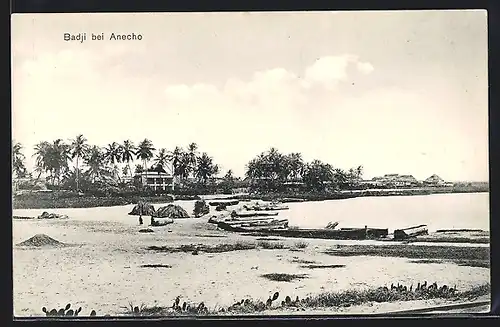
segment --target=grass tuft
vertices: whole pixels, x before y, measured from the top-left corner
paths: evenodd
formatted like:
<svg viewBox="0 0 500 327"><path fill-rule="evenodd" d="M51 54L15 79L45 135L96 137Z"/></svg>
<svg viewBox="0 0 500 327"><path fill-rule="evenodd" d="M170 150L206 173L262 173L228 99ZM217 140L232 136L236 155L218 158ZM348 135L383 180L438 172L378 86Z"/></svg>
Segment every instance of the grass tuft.
<svg viewBox="0 0 500 327"><path fill-rule="evenodd" d="M307 248L309 244L308 243L303 241L299 241L294 244L295 248L299 249L303 249Z"/></svg>
<svg viewBox="0 0 500 327"><path fill-rule="evenodd" d="M290 282L294 280L298 280L307 278L309 276L306 274L297 274L277 273L272 273L268 274L264 274L260 276L263 277L267 279L272 281L285 282Z"/></svg>
<svg viewBox="0 0 500 327"><path fill-rule="evenodd" d="M151 246L146 249L153 251L172 253L181 252L190 253L194 252L217 253L229 252L233 251L246 250L256 249L257 247L255 243L245 242L239 241L235 243L228 243L218 244L213 246L200 244L201 245L192 244L186 245L182 245L178 247L158 246Z"/></svg>
<svg viewBox="0 0 500 327"><path fill-rule="evenodd" d="M280 242L258 241L258 246L264 249L284 249L284 244Z"/></svg>

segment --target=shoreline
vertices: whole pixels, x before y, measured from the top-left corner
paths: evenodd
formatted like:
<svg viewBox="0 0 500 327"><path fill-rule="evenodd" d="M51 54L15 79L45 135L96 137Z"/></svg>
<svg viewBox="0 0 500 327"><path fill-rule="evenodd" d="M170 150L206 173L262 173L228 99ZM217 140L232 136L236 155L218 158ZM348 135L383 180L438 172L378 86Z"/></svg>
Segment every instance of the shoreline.
<svg viewBox="0 0 500 327"><path fill-rule="evenodd" d="M89 208L119 206L134 204L140 201L148 202L153 204L158 203L166 203L181 200L201 200L203 196L211 196L209 195L173 195L145 196L134 196L128 197L120 196L112 197L82 196L58 197L53 194L29 193L19 196L13 196L13 209L47 209L70 208ZM485 193L489 193L489 189L445 188L420 188L418 189L365 190L349 191L345 191L329 194L299 193L275 193L259 194L229 195L224 197L215 195L211 200L231 200L250 201L254 200L269 201L279 201L284 203L307 202L350 199L360 197L416 196L442 194Z"/></svg>
<svg viewBox="0 0 500 327"><path fill-rule="evenodd" d="M143 303L153 310L170 307L177 296L181 297L180 306L185 302L193 304L205 303L208 309L227 308L237 301L248 299L255 304L265 301L277 291L281 295L270 307L275 310L252 312L257 315L291 313L318 314L322 309L333 315L349 312L370 313L391 312L412 309L415 302L403 300L417 300L422 307L437 307L447 299L426 299L417 294L391 291L391 283L415 289L419 282L437 283L440 288L445 285L456 288L459 294L489 283L489 258L487 248L450 246L427 247L408 244L363 244L324 240L266 239L246 236L218 230L204 219L194 218L180 219L166 228L152 228L154 233L140 233L141 226L118 222L108 222L102 219L88 221L67 219L57 220L17 221L13 231L13 243L19 244L36 234L42 233L64 244L74 244L79 246L52 246L32 247L14 246L14 311L18 316L45 316L41 310L44 305L49 310L70 304L75 307L83 307L82 317L95 308L98 316L123 314L121 308L131 301L138 307ZM284 308L280 304L288 296L294 301L298 297L307 301L301 305L306 311ZM188 274L194 271L203 272L193 281ZM373 303L375 299L383 302L391 298L395 302ZM401 266L401 270L387 269L395 265ZM158 280L162 281L163 288L157 288ZM225 311L224 315L242 313ZM321 308L322 301L326 301L326 308ZM486 287L481 291L490 295ZM32 283L24 283L27 277ZM457 302L468 300L461 297ZM169 315L164 310L160 315ZM241 283L244 278L250 282ZM385 286L390 290L381 290Z"/></svg>

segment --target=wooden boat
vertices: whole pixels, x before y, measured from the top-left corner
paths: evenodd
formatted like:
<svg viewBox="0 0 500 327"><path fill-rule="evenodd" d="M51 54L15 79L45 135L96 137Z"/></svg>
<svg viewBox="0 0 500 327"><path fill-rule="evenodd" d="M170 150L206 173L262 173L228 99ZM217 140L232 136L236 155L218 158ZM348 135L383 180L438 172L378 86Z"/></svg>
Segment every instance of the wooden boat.
<svg viewBox="0 0 500 327"><path fill-rule="evenodd" d="M260 220L254 221L256 220L238 221L225 221L223 222L231 226L251 227L256 226L270 226L272 227L276 225L288 224L288 219L272 219L268 220Z"/></svg>
<svg viewBox="0 0 500 327"><path fill-rule="evenodd" d="M276 236L296 238L304 238L327 239L352 240L363 240L367 237L365 228L353 229L341 230L322 228L324 229L293 229L271 230L261 230L251 235L258 236Z"/></svg>
<svg viewBox="0 0 500 327"><path fill-rule="evenodd" d="M269 212L249 211L233 211L231 214L232 217L260 217L273 216L277 216L278 214L278 212Z"/></svg>
<svg viewBox="0 0 500 327"><path fill-rule="evenodd" d="M222 200L220 201L213 201L209 202L209 205L212 206L220 206L218 205L227 206L231 206L239 204L239 200Z"/></svg>
<svg viewBox="0 0 500 327"><path fill-rule="evenodd" d="M428 235L428 230L426 225L417 225L419 226L415 226L403 229L398 229L394 231L394 240L404 240L409 238L418 236L423 235Z"/></svg>
<svg viewBox="0 0 500 327"><path fill-rule="evenodd" d="M388 229L378 228L366 228L366 233L366 238L371 239L373 239L384 238L388 236ZM349 231L354 230L365 229L365 228L341 228L340 231Z"/></svg>
<svg viewBox="0 0 500 327"><path fill-rule="evenodd" d="M220 222L216 225L220 228L227 231L238 232L256 232L265 230L266 231L274 231L283 230L288 228L288 220L284 220L286 221L281 221L270 224L268 224L261 226L243 226L240 224L229 224L226 222Z"/></svg>
<svg viewBox="0 0 500 327"><path fill-rule="evenodd" d="M227 217L221 221L230 222L249 222L266 221L270 221L278 219L274 216L269 217L263 216L265 217Z"/></svg>
<svg viewBox="0 0 500 327"><path fill-rule="evenodd" d="M151 226L164 226L170 224L172 224L174 221L174 219L170 218L157 218L151 217Z"/></svg>
<svg viewBox="0 0 500 327"><path fill-rule="evenodd" d="M274 211L287 210L290 208L286 206L270 205L262 205L256 204L258 205L246 205L242 206L247 210L252 211Z"/></svg>

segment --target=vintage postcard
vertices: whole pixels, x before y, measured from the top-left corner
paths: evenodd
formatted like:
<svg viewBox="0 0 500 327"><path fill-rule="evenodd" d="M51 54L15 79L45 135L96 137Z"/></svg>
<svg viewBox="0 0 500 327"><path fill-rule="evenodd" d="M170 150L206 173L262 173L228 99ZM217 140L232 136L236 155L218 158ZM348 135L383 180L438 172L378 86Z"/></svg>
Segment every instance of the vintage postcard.
<svg viewBox="0 0 500 327"><path fill-rule="evenodd" d="M13 14L12 19L12 135L13 236L13 305L15 317L56 317L294 315L473 313L490 311L487 14L481 10L447 11L256 12L103 14Z"/></svg>

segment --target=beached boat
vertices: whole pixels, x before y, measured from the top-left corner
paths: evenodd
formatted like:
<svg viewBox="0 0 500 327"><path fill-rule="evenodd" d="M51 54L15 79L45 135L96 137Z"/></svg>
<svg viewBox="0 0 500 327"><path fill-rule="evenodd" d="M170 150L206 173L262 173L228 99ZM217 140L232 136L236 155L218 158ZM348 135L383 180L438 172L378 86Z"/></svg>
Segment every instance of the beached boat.
<svg viewBox="0 0 500 327"><path fill-rule="evenodd" d="M163 226L174 223L174 219L170 218L159 218L151 217L151 226Z"/></svg>
<svg viewBox="0 0 500 327"><path fill-rule="evenodd" d="M363 240L367 238L366 231L364 228L354 229L340 230L323 228L321 229L289 229L277 230L261 230L251 235L258 236L276 236L296 238L304 238L327 239L333 239L356 240Z"/></svg>
<svg viewBox="0 0 500 327"><path fill-rule="evenodd" d="M261 226L269 226L274 227L272 226L279 225L288 224L288 219L269 219L265 220L255 220L233 221L225 221L223 222L231 226L240 226L244 227Z"/></svg>
<svg viewBox="0 0 500 327"><path fill-rule="evenodd" d="M217 225L220 228L227 231L238 232L245 232L268 231L272 231L283 230L288 228L288 220L284 219L286 220L278 221L259 226L252 226L249 224L245 224L246 226L241 225L243 224L230 224L227 222L218 222Z"/></svg>
<svg viewBox="0 0 500 327"><path fill-rule="evenodd" d="M366 228L366 238L369 239L373 239L384 238L388 236L388 230L386 227L385 229L381 228ZM365 229L363 228L341 228L340 231L347 231Z"/></svg>
<svg viewBox="0 0 500 327"><path fill-rule="evenodd" d="M249 211L274 211L287 210L290 208L287 206L272 204L268 205L268 204L263 205L259 204L255 204L251 205L245 205L242 207Z"/></svg>
<svg viewBox="0 0 500 327"><path fill-rule="evenodd" d="M222 200L218 201L213 201L209 202L209 205L212 206L231 206L239 204L239 200Z"/></svg>
<svg viewBox="0 0 500 327"><path fill-rule="evenodd" d="M232 217L258 217L277 216L278 214L278 212L272 212L254 211L233 211L231 214Z"/></svg>
<svg viewBox="0 0 500 327"><path fill-rule="evenodd" d="M422 235L428 235L428 230L426 225L417 225L419 226L415 226L403 229L398 229L394 231L394 240L403 240L414 237Z"/></svg>

